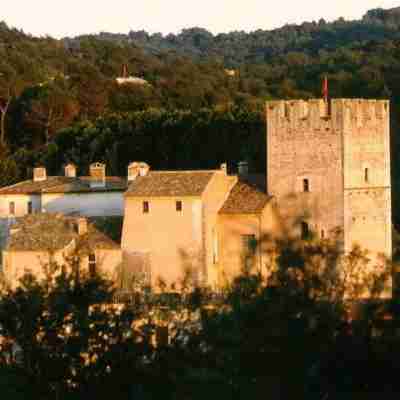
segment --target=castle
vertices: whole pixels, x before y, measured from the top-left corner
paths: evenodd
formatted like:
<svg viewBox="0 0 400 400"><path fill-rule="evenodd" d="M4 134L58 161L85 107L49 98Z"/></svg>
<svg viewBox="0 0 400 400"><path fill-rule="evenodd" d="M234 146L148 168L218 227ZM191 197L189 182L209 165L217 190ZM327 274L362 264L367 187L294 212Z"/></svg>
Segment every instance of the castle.
<svg viewBox="0 0 400 400"><path fill-rule="evenodd" d="M249 175L246 164L240 163L238 175L229 174L225 163L217 170L197 171L154 171L145 163L133 162L128 168L127 189L124 195L124 218L122 240L120 249L122 262L129 273L140 273L154 286L160 277L170 285L180 280L188 269L197 283L216 288L240 273L243 263L266 276L271 265L271 254L262 246L252 245L264 237L279 234L283 222L293 221L294 235L303 239L312 234L322 239L337 238L345 255L357 244L370 251L371 255L381 254L390 260L392 248L389 101L336 99L330 102L318 100L269 101L266 106L267 148L267 173L264 177ZM0 202L3 212L15 210L11 205L21 197L21 188L28 188L41 198L49 191L57 193L56 211L68 213L75 195L75 186L86 182L87 178L52 178L58 184L48 189L44 172L39 185L26 182L0 190ZM81 197L84 201L101 189L106 204L116 193L107 191L104 165L99 188L89 187ZM107 209L91 212L85 209L85 215L108 215ZM116 192L120 197L125 190L121 184ZM68 186L68 190L59 190L60 181ZM93 171L91 180L98 181ZM7 270L13 270L13 265L7 265ZM80 210L76 204L73 209Z"/></svg>
<svg viewBox="0 0 400 400"><path fill-rule="evenodd" d="M336 99L329 104L322 100L268 102L266 107L267 125L267 191L275 196L284 216L288 217L302 213L307 214L299 228L305 233L309 228L323 239L337 230L345 252L349 252L356 243L373 253L381 253L390 259L392 252L391 194L389 101Z"/></svg>

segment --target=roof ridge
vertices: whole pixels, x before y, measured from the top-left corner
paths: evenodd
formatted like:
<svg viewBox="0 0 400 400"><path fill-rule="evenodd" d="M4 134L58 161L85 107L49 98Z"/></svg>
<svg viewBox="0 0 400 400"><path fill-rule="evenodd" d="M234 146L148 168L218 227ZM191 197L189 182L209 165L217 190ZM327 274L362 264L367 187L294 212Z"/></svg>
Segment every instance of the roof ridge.
<svg viewBox="0 0 400 400"><path fill-rule="evenodd" d="M150 174L169 173L212 173L220 171L216 169L217 170L156 170L152 170L149 172Z"/></svg>

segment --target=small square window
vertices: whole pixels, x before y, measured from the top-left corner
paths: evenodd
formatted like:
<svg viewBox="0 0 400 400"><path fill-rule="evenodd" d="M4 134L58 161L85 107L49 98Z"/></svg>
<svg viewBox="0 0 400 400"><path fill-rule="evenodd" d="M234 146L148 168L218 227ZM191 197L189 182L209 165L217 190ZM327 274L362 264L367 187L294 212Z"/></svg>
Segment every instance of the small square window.
<svg viewBox="0 0 400 400"><path fill-rule="evenodd" d="M182 205L182 201L176 201L176 211L181 212L183 208Z"/></svg>
<svg viewBox="0 0 400 400"><path fill-rule="evenodd" d="M143 213L149 213L150 208L149 207L149 203L148 201L144 201L143 204Z"/></svg>
<svg viewBox="0 0 400 400"><path fill-rule="evenodd" d="M15 202L10 202L9 205L9 214L11 215L15 215Z"/></svg>

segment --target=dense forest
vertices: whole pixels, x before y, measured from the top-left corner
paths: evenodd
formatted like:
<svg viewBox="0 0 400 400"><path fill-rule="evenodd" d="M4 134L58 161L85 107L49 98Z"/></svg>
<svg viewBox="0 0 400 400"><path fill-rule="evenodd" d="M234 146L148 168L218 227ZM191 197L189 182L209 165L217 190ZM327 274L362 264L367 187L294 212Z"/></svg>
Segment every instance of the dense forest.
<svg viewBox="0 0 400 400"><path fill-rule="evenodd" d="M331 97L389 98L392 102L392 140L394 199L398 197L400 171L398 157L400 144L397 133L400 116L400 9L384 10L370 10L360 21L310 22L299 25L288 25L272 31L238 32L214 35L200 28L187 29L176 35L150 35L145 32L131 32L127 35L103 33L59 40L48 37L36 38L0 22L0 184L7 184L26 177L35 164L44 163L52 173L58 173L65 162L74 160L82 173L86 173L89 163L96 160L106 161L111 174L124 174L128 160L141 159L149 162L153 168L212 168L227 160L231 168L241 159L249 159L252 170L265 171L265 129L264 102L268 99L317 97L321 95L321 82L324 75L329 77ZM122 65L127 65L129 75L142 78L141 83L118 84L115 79L122 75Z"/></svg>

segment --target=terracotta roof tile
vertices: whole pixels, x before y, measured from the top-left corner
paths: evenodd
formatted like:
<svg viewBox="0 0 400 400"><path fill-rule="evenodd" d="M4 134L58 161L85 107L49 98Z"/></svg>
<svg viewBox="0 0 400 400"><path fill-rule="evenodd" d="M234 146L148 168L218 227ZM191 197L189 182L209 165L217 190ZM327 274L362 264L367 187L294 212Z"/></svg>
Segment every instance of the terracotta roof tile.
<svg viewBox="0 0 400 400"><path fill-rule="evenodd" d="M77 230L77 224L78 218L74 217L67 217L62 214L46 213L41 213L37 214L31 214L17 219L16 223L12 225L10 235L7 242L5 251L54 251L62 249L72 242L73 239L79 239L80 247L84 247L94 249L117 249L120 247L107 236L95 228L92 224L88 223L88 233L84 235L79 236Z"/></svg>
<svg viewBox="0 0 400 400"><path fill-rule="evenodd" d="M151 171L145 176L139 176L130 184L126 196L143 197L181 196L201 196L210 180L214 174L214 171Z"/></svg>
<svg viewBox="0 0 400 400"><path fill-rule="evenodd" d="M260 187L262 179L251 179L255 177L248 177L247 182L240 179L232 189L227 199L219 212L221 214L257 214L261 212L271 198ZM257 185L251 182L251 181L259 183Z"/></svg>
<svg viewBox="0 0 400 400"><path fill-rule="evenodd" d="M35 182L32 180L28 180L6 187L0 188L0 194L29 194L52 193L69 193L92 192L123 191L125 191L127 187L127 180L119 177L106 177L106 183L105 187L90 187L91 177L76 177L76 178L61 176L51 176L43 181Z"/></svg>

